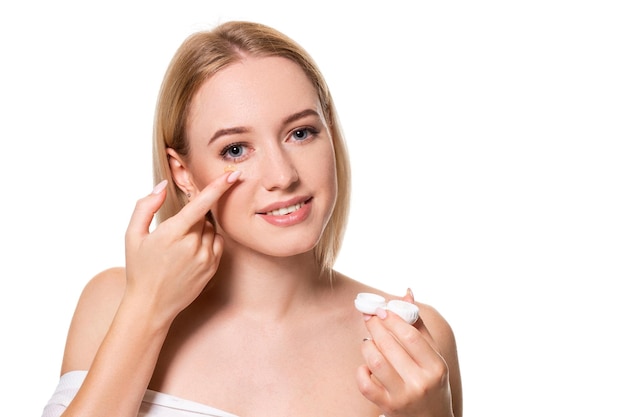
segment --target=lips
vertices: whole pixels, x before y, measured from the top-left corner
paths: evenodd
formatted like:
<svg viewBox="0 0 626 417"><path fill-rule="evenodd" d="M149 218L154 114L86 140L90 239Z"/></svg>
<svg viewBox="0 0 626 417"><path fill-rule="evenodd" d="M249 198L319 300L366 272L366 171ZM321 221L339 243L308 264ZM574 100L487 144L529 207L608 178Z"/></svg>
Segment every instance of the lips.
<svg viewBox="0 0 626 417"><path fill-rule="evenodd" d="M286 215L294 212L301 208L304 204L305 203L299 203L292 205L278 209L263 213L264 214L273 216L277 216Z"/></svg>
<svg viewBox="0 0 626 417"><path fill-rule="evenodd" d="M272 216L282 216L290 214L300 209L312 199L312 197L307 198L296 198L285 202L273 204L257 212L257 214Z"/></svg>
<svg viewBox="0 0 626 417"><path fill-rule="evenodd" d="M311 203L312 197L304 198L300 197L267 206L257 213L262 218L270 224L283 227L296 225L306 220L309 216L311 212Z"/></svg>

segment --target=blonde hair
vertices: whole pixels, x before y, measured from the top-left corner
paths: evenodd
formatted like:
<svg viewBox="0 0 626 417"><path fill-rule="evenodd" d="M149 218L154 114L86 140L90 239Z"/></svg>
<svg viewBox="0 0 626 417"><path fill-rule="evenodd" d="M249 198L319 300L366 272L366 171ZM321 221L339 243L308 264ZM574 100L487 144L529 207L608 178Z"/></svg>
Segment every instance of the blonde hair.
<svg viewBox="0 0 626 417"><path fill-rule="evenodd" d="M155 117L153 141L153 164L155 184L164 179L169 180L166 200L157 215L157 221L161 222L176 214L185 205L185 196L172 180L166 149L171 148L184 157L189 154L189 146L186 134L186 125L191 101L202 84L218 71L246 56L276 56L289 59L300 66L317 91L334 145L338 187L336 204L329 221L315 250L316 259L325 270L331 270L341 246L347 222L350 196L350 170L347 150L331 94L321 72L311 57L302 47L279 31L258 23L234 21L224 23L211 30L194 33L185 40L175 54L167 70L160 90Z"/></svg>

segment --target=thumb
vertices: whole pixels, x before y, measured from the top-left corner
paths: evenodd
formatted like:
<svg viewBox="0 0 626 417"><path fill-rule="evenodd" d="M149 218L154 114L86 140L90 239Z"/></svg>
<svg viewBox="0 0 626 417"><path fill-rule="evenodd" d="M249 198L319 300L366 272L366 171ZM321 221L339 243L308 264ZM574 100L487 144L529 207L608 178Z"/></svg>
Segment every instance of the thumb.
<svg viewBox="0 0 626 417"><path fill-rule="evenodd" d="M164 180L156 185L151 193L137 201L136 205L130 220L126 233L126 238L127 244L132 242L135 237L142 237L148 234L150 225L151 224L155 214L162 205L167 194L166 190L167 180Z"/></svg>

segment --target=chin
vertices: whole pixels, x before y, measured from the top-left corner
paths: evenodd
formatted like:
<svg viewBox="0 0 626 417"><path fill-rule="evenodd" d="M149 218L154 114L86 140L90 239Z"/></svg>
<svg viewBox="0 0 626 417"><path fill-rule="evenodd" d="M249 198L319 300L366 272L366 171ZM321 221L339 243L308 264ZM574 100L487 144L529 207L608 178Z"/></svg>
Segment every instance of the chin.
<svg viewBox="0 0 626 417"><path fill-rule="evenodd" d="M312 253L316 246L316 244L310 245L292 245L290 246L283 244L268 250L266 252L269 256L282 257L282 258L302 255L308 253Z"/></svg>
<svg viewBox="0 0 626 417"><path fill-rule="evenodd" d="M262 242L258 241L253 245L251 246L253 250L271 256L279 257L283 258L302 255L308 253L312 253L320 240L320 236L310 237L299 235L300 236L295 236L290 239L280 238L278 236L274 239L267 239Z"/></svg>

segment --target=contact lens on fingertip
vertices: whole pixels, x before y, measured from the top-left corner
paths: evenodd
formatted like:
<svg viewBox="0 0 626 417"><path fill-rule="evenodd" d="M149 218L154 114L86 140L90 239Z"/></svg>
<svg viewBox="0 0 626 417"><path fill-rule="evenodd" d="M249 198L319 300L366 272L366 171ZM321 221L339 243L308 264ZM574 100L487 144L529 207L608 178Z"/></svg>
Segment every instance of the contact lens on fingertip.
<svg viewBox="0 0 626 417"><path fill-rule="evenodd" d="M237 169L236 165L235 165L230 164L225 167L224 168L224 172L232 172L237 171Z"/></svg>
<svg viewBox="0 0 626 417"><path fill-rule="evenodd" d="M383 296L371 293L359 293L354 301L355 306L361 313L375 315L378 308L382 308L391 311L401 317L405 321L410 324L414 324L417 320L419 316L419 309L415 304L401 300L391 300L387 303Z"/></svg>

